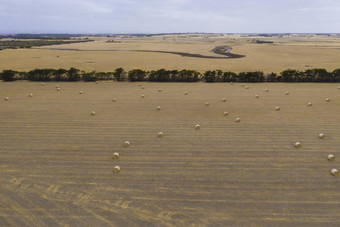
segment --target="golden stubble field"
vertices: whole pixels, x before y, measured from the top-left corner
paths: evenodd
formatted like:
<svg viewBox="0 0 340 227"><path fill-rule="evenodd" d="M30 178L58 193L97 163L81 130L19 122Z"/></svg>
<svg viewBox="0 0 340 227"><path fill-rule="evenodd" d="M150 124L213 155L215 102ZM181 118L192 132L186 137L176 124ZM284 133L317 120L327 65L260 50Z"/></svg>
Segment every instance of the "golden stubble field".
<svg viewBox="0 0 340 227"><path fill-rule="evenodd" d="M292 84L276 83L246 84L247 89L239 84L177 83L141 83L146 89L141 88L138 83L121 82L76 83L58 83L62 91L55 90L57 83L49 82L45 86L32 82L0 82L0 226L213 226L336 226L340 219L340 178L331 176L329 172L332 168L340 169L339 161L328 162L327 155L332 153L339 159L340 91L335 84ZM115 175L112 171L115 165L121 166L121 172ZM113 152L119 152L120 160L112 160ZM127 139L132 145L124 149L123 144ZM202 125L200 130L194 130L195 123ZM324 139L318 139L319 132L326 134ZM301 141L302 147L298 149L293 144ZM156 137L161 130L165 138ZM237 117L242 118L240 123L234 122ZM307 102L314 103L311 107L306 106ZM280 111L273 110L277 106L281 107ZM159 104L162 111L155 110ZM228 116L222 115L226 111L230 112ZM96 115L92 116L90 111L95 111ZM328 96L332 101L326 102Z"/></svg>
<svg viewBox="0 0 340 227"><path fill-rule="evenodd" d="M202 35L195 37L189 36L165 35L152 37L108 38L94 38L95 42L51 46L47 46L35 49L0 50L0 69L29 70L36 68L66 68L75 67L87 71L114 71L115 68L122 67L126 70L138 68L146 70L153 70L162 68L171 69L193 69L201 72L218 69L237 72L258 70L266 73L282 71L289 68L303 70L310 68L325 68L331 71L340 67L340 36L326 36L306 37L302 36L272 37L267 38L254 36L246 37L239 35L228 35L213 37L209 37ZM245 58L229 59L212 59L187 57L166 53L144 52L129 52L125 50L137 50L182 52L212 56L220 56L209 52L217 46L229 46L234 49L230 52L247 56ZM274 44L260 44L248 43L252 39L274 41ZM121 43L107 43L108 40L115 40ZM56 50L58 49L74 49L72 50Z"/></svg>

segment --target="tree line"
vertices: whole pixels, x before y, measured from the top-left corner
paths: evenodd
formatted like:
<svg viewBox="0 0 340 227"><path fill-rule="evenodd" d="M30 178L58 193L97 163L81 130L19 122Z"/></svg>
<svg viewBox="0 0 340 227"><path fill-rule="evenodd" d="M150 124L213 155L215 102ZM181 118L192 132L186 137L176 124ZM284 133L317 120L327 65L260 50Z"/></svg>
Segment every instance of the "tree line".
<svg viewBox="0 0 340 227"><path fill-rule="evenodd" d="M45 40L41 39L37 40L0 40L0 50L7 49L30 48L35 47L54 45L66 44L77 43L87 42L91 42L94 40L90 40L86 38L84 39L64 40Z"/></svg>
<svg viewBox="0 0 340 227"><path fill-rule="evenodd" d="M235 73L236 72L217 70L209 70L203 73L193 70L189 70L185 69L181 70L169 70L163 69L147 71L139 69L134 69L126 72L123 68L117 68L111 72L98 72L94 71L90 72L85 72L73 67L69 69L35 69L27 72L8 70L3 70L0 74L0 79L4 81L24 80L37 81L78 81L93 82L98 80L135 81L175 82L195 82L199 81L210 82L340 82L340 69L329 72L325 69L320 68L310 69L303 71L288 69L278 73L273 73L266 74L262 71L255 71Z"/></svg>

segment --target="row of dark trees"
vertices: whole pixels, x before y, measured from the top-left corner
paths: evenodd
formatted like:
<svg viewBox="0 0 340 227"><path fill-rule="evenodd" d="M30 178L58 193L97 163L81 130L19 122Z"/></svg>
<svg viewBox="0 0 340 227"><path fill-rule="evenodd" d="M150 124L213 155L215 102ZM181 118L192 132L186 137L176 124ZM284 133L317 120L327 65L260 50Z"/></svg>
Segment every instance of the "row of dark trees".
<svg viewBox="0 0 340 227"><path fill-rule="evenodd" d="M265 80L264 74L262 71L244 72L237 74L233 72L227 71L229 72L224 72L220 70L215 70L217 71L206 71L203 75L203 79L207 82L264 82Z"/></svg>
<svg viewBox="0 0 340 227"><path fill-rule="evenodd" d="M270 75L270 81L287 82L340 82L340 69L337 69L331 72L329 72L325 69L319 68L315 68L317 69L308 69L304 71L293 70L291 69L285 70L278 76L274 74Z"/></svg>
<svg viewBox="0 0 340 227"><path fill-rule="evenodd" d="M169 82L195 82L199 81L212 82L340 82L340 69L329 72L325 69L318 68L314 69L308 69L304 71L289 69L283 71L278 74L276 73L265 74L261 71L256 71L236 73L228 71L224 72L220 70L207 71L202 74L198 71L185 69L181 70L170 70L162 69L149 71L145 71L140 69L135 69L127 72L122 68L118 68L111 72L85 72L73 67L67 70L65 69L35 69L28 72L22 72L10 70L3 70L0 74L0 79L7 81L21 80L40 81L77 81L81 80L85 81L110 80L122 81L126 80L133 81L146 81Z"/></svg>
<svg viewBox="0 0 340 227"><path fill-rule="evenodd" d="M93 81L109 79L114 79L115 72L91 72L87 73L76 68L73 67L67 70L65 69L36 69L26 72L22 72L10 70L3 70L0 74L0 79L7 81L21 80L40 81L81 81L79 80L88 81ZM117 80L119 80L119 76L118 78Z"/></svg>
<svg viewBox="0 0 340 227"><path fill-rule="evenodd" d="M168 70L162 69L158 70L146 71L139 69L135 69L127 72L122 68L118 68L111 72L85 72L73 67L67 70L65 69L35 69L28 72L22 72L10 70L3 70L0 74L0 79L7 81L21 80L40 81L77 81L82 80L87 82L91 81L104 80L110 80L123 81L127 79L130 81L151 81L170 82L174 81L183 82L195 82L200 80L201 76L199 72L192 70Z"/></svg>

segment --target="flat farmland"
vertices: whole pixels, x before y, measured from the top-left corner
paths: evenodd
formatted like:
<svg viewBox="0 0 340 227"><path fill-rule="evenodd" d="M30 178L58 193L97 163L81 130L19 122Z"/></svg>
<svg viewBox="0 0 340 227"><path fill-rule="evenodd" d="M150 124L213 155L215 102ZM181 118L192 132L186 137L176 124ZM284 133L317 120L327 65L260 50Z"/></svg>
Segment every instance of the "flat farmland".
<svg viewBox="0 0 340 227"><path fill-rule="evenodd" d="M226 83L213 84L203 83L134 83L130 82L58 83L62 90L56 91L56 82L40 83L18 81L9 83L0 82L0 226L219 226L317 226L338 225L340 218L340 178L331 176L329 172L332 168L340 169L339 161L327 161L327 155L331 153L338 158L340 154L340 91L335 84L292 84L276 83L246 84L243 88L238 82L233 85ZM115 165L120 165L121 173L112 173ZM120 153L120 160L111 159L114 152ZM130 148L123 147L124 141L130 141ZM303 145L300 149L293 146L297 141ZM158 131L165 133L163 138L157 138ZM319 132L326 134L324 139L318 139ZM195 130L195 124L200 124L201 130ZM240 124L234 121L240 117ZM158 112L156 106L162 106ZM277 106L282 109L275 112ZM326 102L327 96L332 101ZM230 115L224 116L226 110Z"/></svg>
<svg viewBox="0 0 340 227"><path fill-rule="evenodd" d="M30 49L9 49L0 51L0 70L8 69L26 71L38 68L66 68L75 67L88 72L95 70L110 72L119 67L129 70L139 68L145 70L154 70L162 68L171 69L192 69L202 72L219 69L225 71L232 71L236 72L249 71L279 72L290 68L300 70L305 70L311 68L324 68L330 71L339 68L340 56L340 36L316 36L306 37L302 35L298 36L276 37L266 37L238 35L207 36L200 34L194 37L189 35L185 36L169 35L146 37L120 37L116 38L90 37L95 42L47 46ZM246 56L242 58L228 58L209 52L217 46L227 46L232 48L231 53ZM170 52L178 52L190 54L197 54L208 57L221 57L219 58L185 57ZM260 44L250 43L254 39L274 42Z"/></svg>

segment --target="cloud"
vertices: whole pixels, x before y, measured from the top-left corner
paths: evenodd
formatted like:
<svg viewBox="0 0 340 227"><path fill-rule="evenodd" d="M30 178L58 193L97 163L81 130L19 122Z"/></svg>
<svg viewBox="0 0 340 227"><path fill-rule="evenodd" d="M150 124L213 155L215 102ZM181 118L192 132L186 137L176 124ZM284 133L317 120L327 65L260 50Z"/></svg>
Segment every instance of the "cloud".
<svg viewBox="0 0 340 227"><path fill-rule="evenodd" d="M336 32L340 22L340 1L330 0L287 0L283 1L261 0L240 0L236 1L224 0L96 0L0 0L0 32L49 32L88 33L112 33L137 32L146 33L169 32L318 32L323 31Z"/></svg>
<svg viewBox="0 0 340 227"><path fill-rule="evenodd" d="M111 6L107 4L103 4L96 1L85 1L81 4L83 4L83 8L88 12L99 13L112 13L113 11L112 7Z"/></svg>
<svg viewBox="0 0 340 227"><path fill-rule="evenodd" d="M334 13L335 12L340 12L340 7L321 7L319 8L300 8L295 10L303 12L309 12L313 11L318 12L322 11Z"/></svg>

